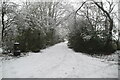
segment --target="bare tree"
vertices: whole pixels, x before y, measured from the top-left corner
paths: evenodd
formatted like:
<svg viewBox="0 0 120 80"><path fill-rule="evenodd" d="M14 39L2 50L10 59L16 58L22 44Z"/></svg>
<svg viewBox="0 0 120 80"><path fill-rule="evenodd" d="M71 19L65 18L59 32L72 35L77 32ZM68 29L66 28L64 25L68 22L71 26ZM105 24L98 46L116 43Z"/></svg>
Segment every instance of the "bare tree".
<svg viewBox="0 0 120 80"><path fill-rule="evenodd" d="M93 0L90 0L91 2L94 2L92 4L95 4L97 7L100 8L98 9L99 11L101 10L103 12L103 15L106 17L106 21L109 21L109 23L106 22L105 24L108 25L109 24L108 34L109 34L107 38L107 42L106 42L106 45L110 44L112 40L112 30L113 30L114 22L113 19L111 15L114 8L115 7L114 2L107 1L108 4L109 4L109 10L106 10L103 5L104 5L103 2L97 2ZM90 24L93 26L95 26L91 23L90 16L87 15L89 14L88 10L86 11L86 13L85 12L86 16ZM83 2L83 4L78 8L78 10L76 10L76 12L80 11L81 7L86 4L85 4L87 1L86 2ZM89 9L89 7L87 9ZM99 10L99 9L101 9ZM76 15L75 16L76 17ZM99 14L99 13L98 13ZM91 15L92 16L92 15ZM100 17L99 18L100 18ZM99 23L99 22L98 23Z"/></svg>
<svg viewBox="0 0 120 80"><path fill-rule="evenodd" d="M110 44L112 40L112 32L114 23L113 22L113 18L110 16L112 15L110 15L114 8L115 7L111 5L113 5L113 2L109 3L111 2L108 2L110 6L109 7L109 11L105 10L105 8L103 6L103 2L98 2L100 3L93 1L95 5L103 11L108 18L109 20L109 25L110 23L109 28L109 34L107 40L106 46Z"/></svg>

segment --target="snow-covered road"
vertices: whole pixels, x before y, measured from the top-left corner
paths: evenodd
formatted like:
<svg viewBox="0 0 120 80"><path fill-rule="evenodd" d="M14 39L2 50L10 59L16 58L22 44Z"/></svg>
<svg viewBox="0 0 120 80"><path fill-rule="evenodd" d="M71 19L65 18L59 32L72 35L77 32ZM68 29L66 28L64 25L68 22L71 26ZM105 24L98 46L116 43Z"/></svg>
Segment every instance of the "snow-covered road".
<svg viewBox="0 0 120 80"><path fill-rule="evenodd" d="M118 66L114 64L110 63L102 62L100 61L102 60L88 56L81 53L77 53L73 51L67 47L67 43L65 42L61 43L60 43L46 49L42 50L42 52L38 53L29 53L29 56L21 57L22 58L17 58L5 61L3 65L3 77L6 78L118 78Z"/></svg>

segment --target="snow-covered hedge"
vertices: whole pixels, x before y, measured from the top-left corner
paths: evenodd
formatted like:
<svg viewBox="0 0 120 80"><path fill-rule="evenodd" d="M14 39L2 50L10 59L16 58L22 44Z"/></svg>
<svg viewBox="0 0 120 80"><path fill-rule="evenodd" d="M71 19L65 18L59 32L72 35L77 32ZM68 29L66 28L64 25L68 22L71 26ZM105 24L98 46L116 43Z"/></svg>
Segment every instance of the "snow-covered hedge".
<svg viewBox="0 0 120 80"><path fill-rule="evenodd" d="M44 31L44 32L43 34L43 31L42 31L38 29L33 28L29 28L22 31L24 32L20 33L19 34L16 38L16 41L20 43L20 50L23 52L27 52L31 51L35 52L39 52L40 50L52 45L53 45L58 42L59 42L58 38L60 37L57 35L55 35L55 30L53 29L49 29L48 31Z"/></svg>
<svg viewBox="0 0 120 80"><path fill-rule="evenodd" d="M90 28L88 27L90 26L86 20L81 21L80 23L72 25L74 26L72 27L76 27L78 28L73 28L73 30L71 30L70 34L69 32L68 46L74 50L75 51L80 52L87 53L91 55L98 54L105 54L107 55L115 52L117 48L117 45L115 41L111 41L113 42L111 43L107 45L106 46L107 42L107 36L109 36L105 33L101 33L98 31L94 31Z"/></svg>

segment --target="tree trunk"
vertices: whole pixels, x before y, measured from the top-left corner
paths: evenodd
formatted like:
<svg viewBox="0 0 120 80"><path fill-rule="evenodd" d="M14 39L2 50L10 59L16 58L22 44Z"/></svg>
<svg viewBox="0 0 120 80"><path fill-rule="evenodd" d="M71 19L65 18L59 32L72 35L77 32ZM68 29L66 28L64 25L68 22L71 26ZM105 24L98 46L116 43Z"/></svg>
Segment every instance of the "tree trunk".
<svg viewBox="0 0 120 80"><path fill-rule="evenodd" d="M2 36L1 39L3 43L4 31L5 26L4 23L4 12L2 10Z"/></svg>
<svg viewBox="0 0 120 80"><path fill-rule="evenodd" d="M4 35L5 23L4 22L5 10L5 2L3 2L2 7L2 35L1 39L3 43Z"/></svg>
<svg viewBox="0 0 120 80"><path fill-rule="evenodd" d="M4 33L5 25L4 21L5 11L5 2L3 2L2 7L2 35L1 36L2 46L3 48L4 37Z"/></svg>

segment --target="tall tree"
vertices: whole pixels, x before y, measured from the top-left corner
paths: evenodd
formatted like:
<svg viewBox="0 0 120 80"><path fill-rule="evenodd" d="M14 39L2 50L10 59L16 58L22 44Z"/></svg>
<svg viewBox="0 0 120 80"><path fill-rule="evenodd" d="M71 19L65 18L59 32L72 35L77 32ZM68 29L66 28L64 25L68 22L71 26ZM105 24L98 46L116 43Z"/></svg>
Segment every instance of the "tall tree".
<svg viewBox="0 0 120 80"><path fill-rule="evenodd" d="M1 37L2 35L1 39L3 43L4 34L4 31L5 27L4 18L6 13L5 9L5 5L6 5L4 1L2 3L2 33Z"/></svg>
<svg viewBox="0 0 120 80"><path fill-rule="evenodd" d="M93 1L95 5L103 11L108 18L109 20L109 25L110 23L109 28L109 34L107 38L106 46L107 46L111 43L112 39L112 36L113 24L114 26L113 22L113 18L111 16L111 12L112 12L114 8L115 7L111 5L113 5L113 1L112 3L109 2L110 7L109 5L109 11L105 10L105 8L103 6L103 2L99 2Z"/></svg>

